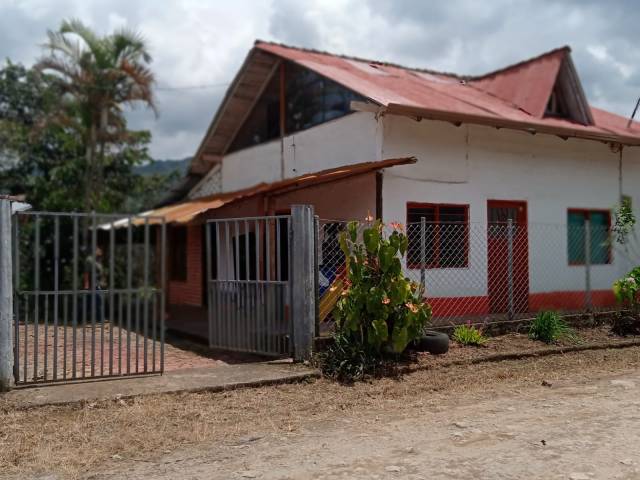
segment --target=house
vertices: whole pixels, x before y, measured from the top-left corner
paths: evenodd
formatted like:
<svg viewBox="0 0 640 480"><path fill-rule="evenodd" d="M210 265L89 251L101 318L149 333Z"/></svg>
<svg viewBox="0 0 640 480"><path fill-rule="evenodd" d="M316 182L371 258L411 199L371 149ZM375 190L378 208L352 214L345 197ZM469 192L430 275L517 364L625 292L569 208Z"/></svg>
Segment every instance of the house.
<svg viewBox="0 0 640 480"><path fill-rule="evenodd" d="M567 46L481 76L462 76L257 41L231 84L202 141L180 188L172 193L167 205L152 213L165 215L171 224L169 243L172 257L168 299L175 319L194 318L206 311L204 237L202 225L206 219L287 213L292 203L312 203L319 218L340 221L364 218L369 212L387 222L426 223L430 230L421 251L419 236L410 229L410 249L405 271L427 277L426 287L436 315L499 314L508 307L522 312L543 308L581 308L587 283L592 306L611 305L610 283L630 267L629 259L616 252L607 240L613 207L626 195L636 206L640 200L639 124L589 105ZM502 226L511 225L509 246ZM508 270L512 284L504 283Z"/></svg>

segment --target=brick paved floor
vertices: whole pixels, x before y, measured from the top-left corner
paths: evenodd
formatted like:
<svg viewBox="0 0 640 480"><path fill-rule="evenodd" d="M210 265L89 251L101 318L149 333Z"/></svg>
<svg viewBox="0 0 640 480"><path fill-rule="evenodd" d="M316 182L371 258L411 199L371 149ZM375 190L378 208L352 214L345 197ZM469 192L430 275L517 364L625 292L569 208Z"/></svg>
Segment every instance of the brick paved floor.
<svg viewBox="0 0 640 480"><path fill-rule="evenodd" d="M106 322L103 326L99 323L93 329L91 325L72 327L59 326L56 330L52 325L20 324L18 333L19 353L19 381L25 381L25 364L26 366L26 382L53 380L55 375L57 379L72 379L75 365L75 378L160 371L160 341L154 341L153 334L149 334L145 343L144 336L110 324ZM165 371L173 371L186 368L208 367L236 363L244 358L211 352L207 348L182 340L166 339L164 351L165 358L164 367ZM76 341L75 349L73 342L74 334Z"/></svg>

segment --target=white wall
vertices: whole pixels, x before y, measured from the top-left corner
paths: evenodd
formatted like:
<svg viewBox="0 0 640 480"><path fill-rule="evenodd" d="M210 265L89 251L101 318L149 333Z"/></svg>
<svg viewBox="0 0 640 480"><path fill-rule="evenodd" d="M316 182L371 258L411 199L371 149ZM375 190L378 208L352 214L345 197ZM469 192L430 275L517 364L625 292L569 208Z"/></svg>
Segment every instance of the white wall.
<svg viewBox="0 0 640 480"><path fill-rule="evenodd" d="M285 137L284 144L285 177L289 178L304 174L349 164L380 160L380 142L375 140L381 138L382 127L372 113L357 112ZM281 179L281 141L277 139L266 143L234 152L224 156L222 164L222 191L226 192L248 187L261 182L273 182ZM210 191L206 186L200 185L201 191Z"/></svg>
<svg viewBox="0 0 640 480"><path fill-rule="evenodd" d="M557 137L477 126L455 126L445 122L425 121L418 122L405 117L385 116L382 157L414 155L418 158L418 164L395 167L385 171L383 187L383 214L386 221L406 221L406 205L408 201L439 203L469 204L471 225L469 269L430 270L432 295L441 296L485 295L487 291L486 262L487 236L482 231L487 222L487 199L527 201L529 226L529 279L531 292L582 290L584 286L584 267L568 266L566 226L568 208L603 209L613 208L618 201L618 154L602 143L574 139L564 140ZM640 151L630 148L624 151L624 193L634 196L634 207L640 203ZM628 262L623 262L622 256L615 252L612 265L598 265L592 267L592 288L608 289L615 278L628 269Z"/></svg>

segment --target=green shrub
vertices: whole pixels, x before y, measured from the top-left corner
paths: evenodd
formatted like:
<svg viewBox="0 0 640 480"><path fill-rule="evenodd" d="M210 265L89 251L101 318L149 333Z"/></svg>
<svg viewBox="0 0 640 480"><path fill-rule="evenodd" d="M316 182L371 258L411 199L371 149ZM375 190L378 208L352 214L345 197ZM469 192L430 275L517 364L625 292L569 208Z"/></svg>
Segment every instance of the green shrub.
<svg viewBox="0 0 640 480"><path fill-rule="evenodd" d="M574 337L573 331L566 323L558 313L553 311L543 311L538 314L531 324L529 332L529 337L535 340L539 340L549 344L556 342L559 340Z"/></svg>
<svg viewBox="0 0 640 480"><path fill-rule="evenodd" d="M471 324L471 322L466 323L468 324L459 325L455 327L452 337L455 341L463 345L479 346L484 344L487 340L483 334L482 330L477 328Z"/></svg>
<svg viewBox="0 0 640 480"><path fill-rule="evenodd" d="M419 284L412 282L402 274L401 261L407 250L408 240L398 224L392 224L395 230L386 238L383 234L383 224L378 219L362 232L362 240L358 240L358 222L350 222L346 230L340 235L340 246L346 257L347 273L346 287L337 303L334 313L338 332L346 338L350 344L359 345L367 354L380 355L385 352L402 353L411 341L418 339L431 318L431 308L423 299L423 292Z"/></svg>

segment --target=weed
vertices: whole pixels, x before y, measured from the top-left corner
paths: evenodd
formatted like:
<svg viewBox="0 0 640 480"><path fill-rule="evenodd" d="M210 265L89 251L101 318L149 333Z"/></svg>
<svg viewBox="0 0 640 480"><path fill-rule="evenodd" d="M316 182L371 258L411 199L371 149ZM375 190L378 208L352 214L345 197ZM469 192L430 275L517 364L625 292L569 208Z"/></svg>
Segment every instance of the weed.
<svg viewBox="0 0 640 480"><path fill-rule="evenodd" d="M535 340L538 340L550 344L562 339L571 339L575 338L575 334L572 330L557 312L553 311L542 311L536 316L531 325L529 331L529 337Z"/></svg>
<svg viewBox="0 0 640 480"><path fill-rule="evenodd" d="M469 321L467 324L459 325L455 327L452 338L457 342L463 345L480 346L484 344L487 340L483 333L481 329L479 329L472 325Z"/></svg>

